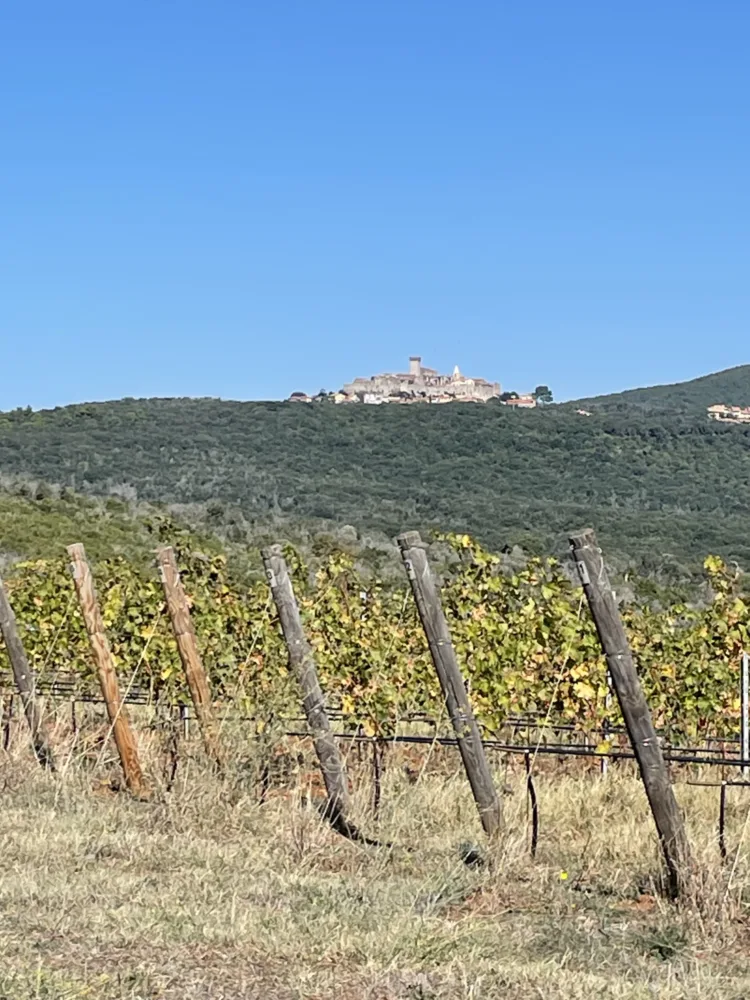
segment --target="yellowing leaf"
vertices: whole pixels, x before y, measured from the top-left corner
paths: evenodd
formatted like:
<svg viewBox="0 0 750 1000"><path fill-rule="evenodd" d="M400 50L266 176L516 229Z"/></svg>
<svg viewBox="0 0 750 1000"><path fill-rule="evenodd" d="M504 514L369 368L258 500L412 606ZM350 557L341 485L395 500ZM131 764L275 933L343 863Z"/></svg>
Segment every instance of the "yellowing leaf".
<svg viewBox="0 0 750 1000"><path fill-rule="evenodd" d="M596 697L596 691L587 681L577 681L573 686L574 693L580 700L594 700Z"/></svg>

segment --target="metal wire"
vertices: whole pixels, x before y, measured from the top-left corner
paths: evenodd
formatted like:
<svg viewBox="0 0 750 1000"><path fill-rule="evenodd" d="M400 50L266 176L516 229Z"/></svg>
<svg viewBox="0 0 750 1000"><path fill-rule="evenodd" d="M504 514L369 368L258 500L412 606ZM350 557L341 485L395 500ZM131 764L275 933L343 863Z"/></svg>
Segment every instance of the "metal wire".
<svg viewBox="0 0 750 1000"><path fill-rule="evenodd" d="M510 716L502 728L515 734L526 728L528 738L524 741L506 740L486 735L483 740L486 749L509 753L532 754L532 758L538 755L583 757L604 760L631 760L635 757L630 749L618 748L602 751L593 746L569 743L559 739L554 742L530 737L533 730L546 730L554 734L577 733L575 726L568 723L551 723L540 714L530 712L528 716ZM743 762L739 754L739 739L735 737L713 738L722 745L717 747L673 745L662 735L664 757L669 762L710 766L741 767ZM86 686L80 677L74 675L58 676L48 680L38 677L36 689L38 694L86 704L104 704L101 694ZM458 745L457 738L448 736L399 734L387 738L386 742L422 745L434 744L453 747ZM153 694L150 689L133 684L134 674L122 700L124 704L145 706L153 704ZM439 721L423 713L413 713L401 720L404 724L425 724L436 727ZM255 718L230 709L222 713L222 721L251 722ZM11 675L0 673L0 694L16 694ZM335 732L334 737L355 742L367 741L372 738L348 732ZM294 726L303 721L301 716L291 715L278 720L284 724ZM609 727L606 736L628 738L625 729ZM332 721L343 722L344 712L334 708L327 711ZM310 735L305 731L292 729L285 732L286 737L303 737ZM593 732L584 734L591 741L604 734ZM727 745L737 745L737 751L727 749Z"/></svg>

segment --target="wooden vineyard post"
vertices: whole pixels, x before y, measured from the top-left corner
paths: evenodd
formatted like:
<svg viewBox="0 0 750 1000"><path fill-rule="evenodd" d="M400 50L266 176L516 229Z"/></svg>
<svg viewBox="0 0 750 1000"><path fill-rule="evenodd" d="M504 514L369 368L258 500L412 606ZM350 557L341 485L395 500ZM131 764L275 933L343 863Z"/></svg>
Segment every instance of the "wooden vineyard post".
<svg viewBox="0 0 750 1000"><path fill-rule="evenodd" d="M431 655L457 739L460 752L484 830L491 837L497 834L503 827L502 806L494 785L478 727L456 657L437 587L431 573L419 532L410 531L399 536L397 540L422 624L426 635Z"/></svg>
<svg viewBox="0 0 750 1000"><path fill-rule="evenodd" d="M278 613L282 630L288 650L290 666L302 689L304 712L311 731L327 794L327 816L336 829L348 836L352 835L353 828L347 818L349 807L349 793L345 767L330 725L311 647L304 634L299 611L288 570L280 545L273 545L262 550L262 556L269 584Z"/></svg>
<svg viewBox="0 0 750 1000"><path fill-rule="evenodd" d="M218 735L206 673L198 650L195 632L186 596L182 584L173 549L169 546L158 549L157 556L169 614L182 663L207 754L219 766L223 766L223 754Z"/></svg>
<svg viewBox="0 0 750 1000"><path fill-rule="evenodd" d="M75 544L68 547L68 552L71 557L75 587L92 648L102 692L127 786L134 795L141 796L147 793L138 755L136 742L121 697L112 655L95 592L91 570L82 544Z"/></svg>
<svg viewBox="0 0 750 1000"><path fill-rule="evenodd" d="M676 801L665 762L622 621L593 529L584 529L570 537L571 549L606 659L612 681L639 768L666 861L670 894L674 899L686 888L690 869L690 853L681 813Z"/></svg>
<svg viewBox="0 0 750 1000"><path fill-rule="evenodd" d="M0 629L12 668L16 687L19 693L28 725L35 754L40 764L45 767L54 768L53 757L46 728L43 722L36 699L36 682L18 631L16 619L2 580L0 578Z"/></svg>

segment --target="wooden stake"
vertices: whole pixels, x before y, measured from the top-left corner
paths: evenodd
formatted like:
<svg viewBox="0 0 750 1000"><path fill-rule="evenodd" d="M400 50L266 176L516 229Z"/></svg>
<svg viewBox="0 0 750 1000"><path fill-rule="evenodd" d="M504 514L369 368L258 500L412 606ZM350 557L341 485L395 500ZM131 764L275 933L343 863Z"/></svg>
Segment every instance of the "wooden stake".
<svg viewBox="0 0 750 1000"><path fill-rule="evenodd" d="M594 531L585 529L570 537L571 549L606 658L613 686L615 690L644 785L666 861L670 896L675 899L686 887L690 868L690 853L681 813L675 799L669 776L647 702L637 673L632 654Z"/></svg>
<svg viewBox="0 0 750 1000"><path fill-rule="evenodd" d="M34 673L29 664L18 630L15 616L2 580L0 578L0 629L11 664L17 689L19 693L28 725L35 754L40 765L54 769L53 757L48 735L35 697L36 683Z"/></svg>
<svg viewBox="0 0 750 1000"><path fill-rule="evenodd" d="M261 551L269 585L278 611L281 626L289 653L290 666L302 689L304 710L313 739L327 793L327 815L334 826L346 835L350 835L347 815L349 808L349 793L344 764L331 729L311 647L304 634L299 611L288 570L280 545L273 545Z"/></svg>
<svg viewBox="0 0 750 1000"><path fill-rule="evenodd" d="M11 730L13 719L14 702L15 700L12 693L7 698L3 698L3 715L4 719L3 732L3 750L8 751L10 747L11 737Z"/></svg>
<svg viewBox="0 0 750 1000"><path fill-rule="evenodd" d="M136 742L121 697L114 663L96 595L92 576L83 545L75 544L67 548L72 560L73 575L77 594L96 664L101 688L126 782L131 792L137 796L145 796L147 792L139 760Z"/></svg>
<svg viewBox="0 0 750 1000"><path fill-rule="evenodd" d="M195 631L185 593L182 584L173 549L169 546L158 550L157 556L169 614L191 696L207 753L220 767L223 763L224 757L218 735L206 673L198 650Z"/></svg>
<svg viewBox="0 0 750 1000"><path fill-rule="evenodd" d="M494 785L478 727L458 664L437 588L418 532L411 531L400 535L397 539L446 704L458 741L458 745L484 830L491 837L497 834L503 827L502 806Z"/></svg>

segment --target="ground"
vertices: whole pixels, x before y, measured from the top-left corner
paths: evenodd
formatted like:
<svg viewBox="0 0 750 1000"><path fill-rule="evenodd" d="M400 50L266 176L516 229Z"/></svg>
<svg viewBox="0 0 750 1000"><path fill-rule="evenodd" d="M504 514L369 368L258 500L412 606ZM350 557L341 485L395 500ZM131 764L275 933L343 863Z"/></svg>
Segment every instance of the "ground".
<svg viewBox="0 0 750 1000"><path fill-rule="evenodd" d="M541 819L538 856L529 858L527 806L522 773L496 760L509 832L494 849L485 844L458 757L449 751L407 762L394 750L388 753L379 820L372 815L369 759L349 754L358 820L367 833L390 843L370 848L345 841L328 828L316 812L309 757L287 756L287 774L277 768L265 802L259 802L256 762L240 747L224 778L212 774L194 737L182 751L173 788L167 791L168 756L162 757L157 736L142 741L153 792L150 801L136 801L107 783L117 775L116 762L79 742L68 746L57 775L44 774L33 762L19 733L0 757L0 998L112 998L322 1000L467 1000L606 997L610 1000L737 1000L750 998L747 846L744 840L750 790L730 790L726 865L720 866L716 836L718 789L688 785L682 773L676 791L688 818L697 874L694 898L677 907L659 896L660 860L643 791L630 767L612 767L606 776L539 761L536 777ZM470 869L460 858L462 842L480 845L484 863Z"/></svg>

